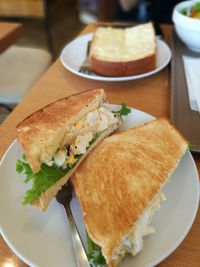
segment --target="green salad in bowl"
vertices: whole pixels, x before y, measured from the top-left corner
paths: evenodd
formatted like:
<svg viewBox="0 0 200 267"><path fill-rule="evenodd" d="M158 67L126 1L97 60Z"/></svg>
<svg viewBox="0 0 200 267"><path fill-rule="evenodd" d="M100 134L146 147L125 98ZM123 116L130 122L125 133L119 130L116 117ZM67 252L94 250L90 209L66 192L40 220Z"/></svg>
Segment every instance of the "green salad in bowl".
<svg viewBox="0 0 200 267"><path fill-rule="evenodd" d="M197 3L193 3L191 6L182 8L180 12L184 15L192 18L200 19L200 2L195 2Z"/></svg>
<svg viewBox="0 0 200 267"><path fill-rule="evenodd" d="M185 45L191 50L200 53L200 0L196 1L184 1L179 3L174 7L172 16L172 20L174 24L175 30L178 36Z"/></svg>

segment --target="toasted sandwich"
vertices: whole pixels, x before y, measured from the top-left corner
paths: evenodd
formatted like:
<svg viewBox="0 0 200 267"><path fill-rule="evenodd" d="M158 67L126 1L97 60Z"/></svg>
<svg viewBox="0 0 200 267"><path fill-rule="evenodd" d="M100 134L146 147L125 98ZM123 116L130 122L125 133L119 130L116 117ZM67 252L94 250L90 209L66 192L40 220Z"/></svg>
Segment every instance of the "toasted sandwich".
<svg viewBox="0 0 200 267"><path fill-rule="evenodd" d="M156 39L154 29L152 23L146 23L140 25L124 28L124 29L108 27L98 27L95 31L90 45L89 54L91 69L95 72L101 75L108 76L127 76L141 74L155 69L156 65Z"/></svg>
<svg viewBox="0 0 200 267"><path fill-rule="evenodd" d="M23 149L24 155L23 159L17 161L17 171L20 173L24 172L26 176L25 182L32 181L32 188L26 192L23 201L24 204L31 204L36 206L44 212L52 198L56 195L58 191L66 182L81 162L91 150L104 138L116 129L121 123L121 115L117 112L114 113L105 106L105 94L103 89L95 89L61 99L35 112L17 125L18 134L17 138Z"/></svg>
<svg viewBox="0 0 200 267"><path fill-rule="evenodd" d="M165 119L158 119L144 125L119 133L114 134L106 138L89 154L87 158L78 168L71 178L82 209L85 224L89 239L89 258L92 266L99 266L107 264L110 267L115 267L127 253L135 255L141 251L143 247L143 237L155 231L150 224L156 212L160 207L160 201L166 199L162 192L163 187L167 182L171 175L178 165L181 158L186 152L188 145L186 141L170 123Z"/></svg>

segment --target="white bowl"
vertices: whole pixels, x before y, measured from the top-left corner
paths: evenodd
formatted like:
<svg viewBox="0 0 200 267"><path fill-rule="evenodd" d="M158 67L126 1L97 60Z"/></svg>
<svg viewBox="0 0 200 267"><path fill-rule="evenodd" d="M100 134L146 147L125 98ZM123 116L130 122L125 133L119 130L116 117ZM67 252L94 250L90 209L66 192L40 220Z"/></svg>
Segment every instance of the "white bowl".
<svg viewBox="0 0 200 267"><path fill-rule="evenodd" d="M184 8L186 8L198 1L186 1L178 4L174 7L172 18L173 22L174 22L176 31L181 40L185 43L188 48L194 51L199 52L200 52L200 19L192 18L182 14L181 11Z"/></svg>

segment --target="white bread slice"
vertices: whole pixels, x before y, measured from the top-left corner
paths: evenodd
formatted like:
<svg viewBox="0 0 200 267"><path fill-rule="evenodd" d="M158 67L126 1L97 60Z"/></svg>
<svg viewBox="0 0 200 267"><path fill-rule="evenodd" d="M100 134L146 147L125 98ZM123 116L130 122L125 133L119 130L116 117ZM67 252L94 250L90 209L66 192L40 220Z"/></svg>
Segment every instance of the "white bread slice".
<svg viewBox="0 0 200 267"><path fill-rule="evenodd" d="M107 27L99 27L94 33L92 41L90 47L90 57L91 69L95 72L102 75L109 76L123 76L134 75L144 73L150 71L156 67L156 45L155 34L154 29L152 23L147 23L141 25L122 29Z"/></svg>
<svg viewBox="0 0 200 267"><path fill-rule="evenodd" d="M22 146L23 150L32 169L35 173L39 171L42 162L46 162L50 161L57 149L63 146L63 142L65 138L66 133L70 130L71 126L77 122L89 112L96 108L105 101L105 94L103 89L92 90L83 92L78 94L63 98L57 101L52 103L37 111L32 114L17 125L18 135L17 137L19 142Z"/></svg>
<svg viewBox="0 0 200 267"><path fill-rule="evenodd" d="M141 218L151 205L157 200L162 188L169 179L172 173L178 165L179 161L186 151L188 146L187 142L171 124L165 119L159 119L146 124L111 136L106 138L98 145L94 148L72 176L72 180L76 194L79 199L83 213L85 225L90 238L101 247L103 256L104 256L109 267L115 267L120 259L124 254L124 240L131 235L133 241L136 237L137 226Z"/></svg>

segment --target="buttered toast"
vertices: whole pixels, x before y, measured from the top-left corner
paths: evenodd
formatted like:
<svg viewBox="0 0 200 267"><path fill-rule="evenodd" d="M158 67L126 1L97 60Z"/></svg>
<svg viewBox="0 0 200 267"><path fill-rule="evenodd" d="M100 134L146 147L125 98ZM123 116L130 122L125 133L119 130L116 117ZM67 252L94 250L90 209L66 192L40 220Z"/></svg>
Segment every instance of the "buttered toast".
<svg viewBox="0 0 200 267"><path fill-rule="evenodd" d="M156 47L155 34L154 29L152 23L147 23L140 25L123 29L107 27L99 27L94 33L92 41L90 47L90 51L89 55L90 59L91 69L95 72L101 75L108 76L126 76L139 74L147 72L153 70L156 66Z"/></svg>

